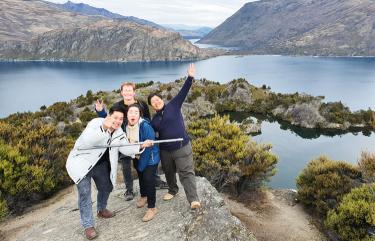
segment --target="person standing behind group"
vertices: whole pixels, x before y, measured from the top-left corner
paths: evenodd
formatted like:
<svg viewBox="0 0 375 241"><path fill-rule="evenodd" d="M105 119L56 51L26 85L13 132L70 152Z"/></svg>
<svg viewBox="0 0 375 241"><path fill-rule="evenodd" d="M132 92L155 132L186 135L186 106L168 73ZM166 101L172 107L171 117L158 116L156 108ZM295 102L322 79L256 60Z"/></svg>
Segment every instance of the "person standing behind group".
<svg viewBox="0 0 375 241"><path fill-rule="evenodd" d="M193 157L191 144L187 132L186 133L183 117L181 111L181 107L191 87L195 73L195 66L190 64L187 72L188 76L184 84L179 92L169 103L165 104L161 96L156 93L151 93L148 97L148 103L152 106L156 113L151 122L153 128L159 134L158 138L162 140L165 139L184 138L182 142L166 143L159 144L162 167L164 171L167 181L169 187L168 192L163 198L165 201L170 200L178 193L178 189L176 177L176 171L179 175L179 178L182 184L189 203L190 203L191 209L196 209L201 206L198 199L195 176L193 162Z"/></svg>
<svg viewBox="0 0 375 241"><path fill-rule="evenodd" d="M148 208L142 220L145 222L152 220L158 211L155 206L156 198L156 192L155 187L156 181L154 173L155 173L160 159L158 145L154 145L145 149L140 155L136 155L136 157L133 161L134 166L138 174L141 197L137 200L136 206L140 208L144 207L146 203ZM138 104L133 104L128 107L126 128L126 132L130 143L142 142L148 140L155 140L155 133L148 120L141 118L142 114L142 110Z"/></svg>
<svg viewBox="0 0 375 241"><path fill-rule="evenodd" d="M126 82L121 85L120 92L123 98L124 99L117 102L112 106L119 106L123 108L127 111L129 106L136 103L139 105L143 114L143 118L150 120L150 112L148 106L144 101L138 100L135 97L135 83ZM122 169L124 181L126 186L126 190L124 194L126 201L131 201L134 197L133 184L133 179L131 171L131 164L132 158L124 155L120 155L120 161L122 164ZM104 106L101 100L97 100L95 104L95 110L98 116L104 118L107 114L105 110ZM168 187L166 183L160 179L160 176L158 175L156 169L155 176L156 180L156 184L159 189L167 189ZM126 131L123 124L122 129Z"/></svg>

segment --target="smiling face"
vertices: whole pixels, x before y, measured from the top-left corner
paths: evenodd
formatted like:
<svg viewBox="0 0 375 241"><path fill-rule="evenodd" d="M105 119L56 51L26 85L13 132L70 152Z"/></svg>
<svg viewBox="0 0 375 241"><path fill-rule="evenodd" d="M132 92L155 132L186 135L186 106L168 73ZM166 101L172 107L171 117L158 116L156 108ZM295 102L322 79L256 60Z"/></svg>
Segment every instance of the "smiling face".
<svg viewBox="0 0 375 241"><path fill-rule="evenodd" d="M127 101L134 101L135 99L135 91L133 87L134 86L128 85L124 85L122 86L121 95L122 95L124 100Z"/></svg>
<svg viewBox="0 0 375 241"><path fill-rule="evenodd" d="M156 96L153 96L150 100L151 106L152 106L154 110L158 111L162 109L164 106L164 101L159 97L155 95Z"/></svg>
<svg viewBox="0 0 375 241"><path fill-rule="evenodd" d="M119 111L114 111L110 116L112 119L113 123L111 128L115 130L121 127L122 124L124 119L124 113Z"/></svg>
<svg viewBox="0 0 375 241"><path fill-rule="evenodd" d="M132 126L136 124L136 122L137 124L140 118L140 112L139 108L138 108L134 106L128 109L127 116L128 124Z"/></svg>

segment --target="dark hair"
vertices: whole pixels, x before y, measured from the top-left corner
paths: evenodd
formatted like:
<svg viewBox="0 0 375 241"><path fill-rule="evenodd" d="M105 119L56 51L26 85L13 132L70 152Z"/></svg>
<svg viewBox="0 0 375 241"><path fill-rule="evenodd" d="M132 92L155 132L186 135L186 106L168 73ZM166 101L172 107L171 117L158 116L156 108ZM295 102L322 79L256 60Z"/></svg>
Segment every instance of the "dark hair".
<svg viewBox="0 0 375 241"><path fill-rule="evenodd" d="M124 107L117 105L112 106L109 110L109 115L110 115L114 112L116 111L119 112L123 113L124 117L126 116L126 111Z"/></svg>
<svg viewBox="0 0 375 241"><path fill-rule="evenodd" d="M129 105L127 109L128 112L131 107L135 107L138 108L140 115L140 117L143 117L143 112L141 107L140 104L136 103Z"/></svg>
<svg viewBox="0 0 375 241"><path fill-rule="evenodd" d="M155 96L160 97L158 98L162 99L162 96L158 93L154 92L156 93L152 93L148 95L148 104L151 105L151 98Z"/></svg>

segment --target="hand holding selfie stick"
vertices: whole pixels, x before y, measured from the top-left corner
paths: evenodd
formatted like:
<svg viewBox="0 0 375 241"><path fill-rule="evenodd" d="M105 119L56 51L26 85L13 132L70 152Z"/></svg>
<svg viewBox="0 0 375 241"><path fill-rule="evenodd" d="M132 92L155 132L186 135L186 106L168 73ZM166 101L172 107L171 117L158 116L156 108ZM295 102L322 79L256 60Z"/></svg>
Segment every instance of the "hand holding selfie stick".
<svg viewBox="0 0 375 241"><path fill-rule="evenodd" d="M136 143L130 143L118 145L108 145L96 146L80 148L77 148L77 150L88 150L104 148L119 147L130 146L137 145L141 145L145 142L138 142ZM183 138L175 138L177 139L172 139L158 140L152 141L154 145L155 144L163 143L174 142L183 141Z"/></svg>

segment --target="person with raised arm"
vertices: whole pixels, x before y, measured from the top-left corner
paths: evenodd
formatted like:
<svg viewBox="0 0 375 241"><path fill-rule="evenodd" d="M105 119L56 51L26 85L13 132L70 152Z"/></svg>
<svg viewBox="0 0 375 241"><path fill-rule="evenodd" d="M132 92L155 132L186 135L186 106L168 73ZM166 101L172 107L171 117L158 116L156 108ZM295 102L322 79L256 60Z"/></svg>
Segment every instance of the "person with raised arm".
<svg viewBox="0 0 375 241"><path fill-rule="evenodd" d="M181 109L183 103L192 85L195 72L195 68L194 64L190 64L187 71L188 76L179 92L169 103L165 103L160 94L156 93L151 93L148 97L148 102L156 112L151 122L153 128L159 134L158 138L161 139L183 138L182 142L161 143L159 146L162 166L166 177L167 183L169 187L168 192L163 198L166 201L171 200L179 191L176 178L176 171L179 175L180 181L184 189L187 199L190 204L191 209L197 209L201 206L198 198L196 184L193 159L192 147L187 133L185 127Z"/></svg>

